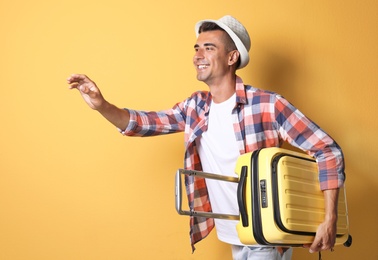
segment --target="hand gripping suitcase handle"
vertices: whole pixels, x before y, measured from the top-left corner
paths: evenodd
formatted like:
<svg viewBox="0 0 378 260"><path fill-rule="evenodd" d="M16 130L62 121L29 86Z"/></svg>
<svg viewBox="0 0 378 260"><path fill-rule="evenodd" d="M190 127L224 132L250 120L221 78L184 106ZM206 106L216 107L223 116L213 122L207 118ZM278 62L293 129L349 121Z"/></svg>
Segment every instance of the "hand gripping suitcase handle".
<svg viewBox="0 0 378 260"><path fill-rule="evenodd" d="M237 191L237 197L240 215L243 227L247 227L248 225L248 217L246 208L245 203L245 196L246 180L248 168L247 166L242 166L239 178L239 181Z"/></svg>
<svg viewBox="0 0 378 260"><path fill-rule="evenodd" d="M182 187L181 174L183 174L191 176L195 176L204 178L213 179L221 181L238 182L238 178L234 177L226 176L198 171L190 170L180 169L176 171L175 182L175 201L176 211L181 215L186 215L198 217L214 218L232 220L240 220L239 215L234 215L217 213L209 212L198 212L191 208L190 210L182 210Z"/></svg>

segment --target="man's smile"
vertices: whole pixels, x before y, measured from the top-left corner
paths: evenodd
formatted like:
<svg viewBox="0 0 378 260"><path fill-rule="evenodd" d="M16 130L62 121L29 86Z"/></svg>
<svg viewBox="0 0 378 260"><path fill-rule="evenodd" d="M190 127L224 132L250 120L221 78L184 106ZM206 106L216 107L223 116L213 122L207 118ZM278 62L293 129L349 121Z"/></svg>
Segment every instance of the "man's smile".
<svg viewBox="0 0 378 260"><path fill-rule="evenodd" d="M197 68L200 70L201 70L205 69L209 67L209 65L205 64L200 64L196 66L198 67Z"/></svg>

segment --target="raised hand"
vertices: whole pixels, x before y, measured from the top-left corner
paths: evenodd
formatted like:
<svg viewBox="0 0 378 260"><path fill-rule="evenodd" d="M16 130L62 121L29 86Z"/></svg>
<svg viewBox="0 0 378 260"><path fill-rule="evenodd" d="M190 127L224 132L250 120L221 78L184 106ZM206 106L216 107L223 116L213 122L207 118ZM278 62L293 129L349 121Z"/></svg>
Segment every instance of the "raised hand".
<svg viewBox="0 0 378 260"><path fill-rule="evenodd" d="M68 84L70 84L70 89L76 89L79 91L83 98L90 107L95 110L99 110L101 107L105 102L105 100L96 84L90 78L85 75L81 74L72 74L67 80Z"/></svg>

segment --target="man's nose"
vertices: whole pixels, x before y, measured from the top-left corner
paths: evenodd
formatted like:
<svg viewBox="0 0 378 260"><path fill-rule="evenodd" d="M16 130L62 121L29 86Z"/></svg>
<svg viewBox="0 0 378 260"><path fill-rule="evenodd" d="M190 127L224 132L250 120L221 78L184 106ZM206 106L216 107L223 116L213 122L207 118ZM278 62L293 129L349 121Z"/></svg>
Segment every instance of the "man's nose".
<svg viewBox="0 0 378 260"><path fill-rule="evenodd" d="M195 54L194 57L196 60L203 59L204 58L204 54L203 50L199 49L198 49Z"/></svg>

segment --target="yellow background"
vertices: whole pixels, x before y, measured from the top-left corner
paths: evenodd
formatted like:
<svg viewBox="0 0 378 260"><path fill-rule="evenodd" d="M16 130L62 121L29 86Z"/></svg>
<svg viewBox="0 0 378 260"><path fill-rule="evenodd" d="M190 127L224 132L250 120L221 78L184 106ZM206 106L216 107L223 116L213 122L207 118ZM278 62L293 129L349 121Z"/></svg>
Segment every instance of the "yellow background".
<svg viewBox="0 0 378 260"><path fill-rule="evenodd" d="M174 174L183 162L183 134L151 138L129 138L121 136L111 125L86 106L77 92L69 91L65 80L72 73L86 73L97 82L106 98L118 106L150 110L165 109L182 100L198 89L207 89L205 85L196 81L191 61L195 42L194 23L203 18L219 18L225 14L232 14L245 24L252 38L251 63L239 73L246 83L282 94L336 139L345 153L350 224L354 242L351 248L337 247L335 253L325 252L324 259L377 259L377 225L378 163L377 118L378 2L373 0L357 1L306 1L300 0L278 1L223 0L195 1L160 0L124 1L117 0L93 1L1 0L0 5L0 216L0 260L29 259L206 259L231 259L230 248L217 240L215 233L199 244L193 256L189 245L188 218L177 214L174 208ZM317 259L317 255L300 248L294 250L293 259Z"/></svg>

